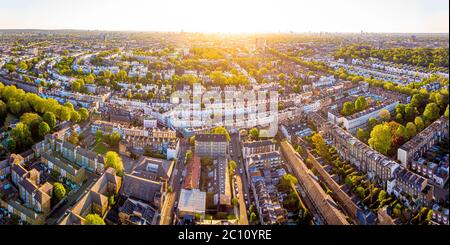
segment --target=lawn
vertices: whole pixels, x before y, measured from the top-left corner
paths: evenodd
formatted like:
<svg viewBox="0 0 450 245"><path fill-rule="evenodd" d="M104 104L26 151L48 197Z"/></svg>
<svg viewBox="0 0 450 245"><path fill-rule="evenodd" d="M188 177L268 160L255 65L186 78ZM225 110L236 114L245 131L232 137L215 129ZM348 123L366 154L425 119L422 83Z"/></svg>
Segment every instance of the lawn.
<svg viewBox="0 0 450 245"><path fill-rule="evenodd" d="M108 151L108 147L105 143L101 142L98 143L94 146L93 151L94 151L102 155L107 153L106 152Z"/></svg>

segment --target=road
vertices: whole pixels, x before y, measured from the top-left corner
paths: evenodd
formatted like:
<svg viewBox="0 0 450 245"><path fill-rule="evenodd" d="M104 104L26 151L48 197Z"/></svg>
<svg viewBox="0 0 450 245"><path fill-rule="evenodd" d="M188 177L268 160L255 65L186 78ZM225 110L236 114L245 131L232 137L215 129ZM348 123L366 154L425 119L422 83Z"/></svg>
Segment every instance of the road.
<svg viewBox="0 0 450 245"><path fill-rule="evenodd" d="M247 201L250 205L251 202L249 193L249 188L248 179L246 175L246 171L242 157L241 147L240 142L239 135L237 134L231 134L230 136L231 140L232 152L231 157L237 164L236 170L236 174L241 176L242 181L242 185L244 192L242 192L247 194ZM240 173L241 171L242 169L242 174Z"/></svg>
<svg viewBox="0 0 450 245"><path fill-rule="evenodd" d="M236 162L237 166L235 172L239 193L239 224L244 225L248 225L248 221L247 210L248 208L245 202L246 201L249 205L251 202L249 188L248 179L246 175L246 171L242 157L241 146L239 136L238 134L230 134L231 141L231 145L232 151L231 158ZM246 195L246 200L245 199Z"/></svg>
<svg viewBox="0 0 450 245"><path fill-rule="evenodd" d="M188 140L184 138L180 138L180 150L175 168L174 174L173 174L169 184L173 189L173 193L168 193L167 198L162 208L160 224L167 225L173 224L174 208L175 201L178 201L180 193L182 186L181 180L183 179L182 173L185 168L185 159L186 151L190 148Z"/></svg>
<svg viewBox="0 0 450 245"><path fill-rule="evenodd" d="M238 196L239 204L239 224L242 225L247 225L249 224L247 214L247 209L244 201L243 192L242 179L240 175L236 175L236 180L239 192L239 198Z"/></svg>

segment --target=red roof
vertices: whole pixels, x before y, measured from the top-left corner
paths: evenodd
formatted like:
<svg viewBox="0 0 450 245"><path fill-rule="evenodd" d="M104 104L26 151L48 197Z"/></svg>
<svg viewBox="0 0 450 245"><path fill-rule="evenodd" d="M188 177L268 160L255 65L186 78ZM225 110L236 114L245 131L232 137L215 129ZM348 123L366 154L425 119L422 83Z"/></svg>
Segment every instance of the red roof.
<svg viewBox="0 0 450 245"><path fill-rule="evenodd" d="M197 154L193 154L189 161L188 160L187 169L186 167L187 174L185 178L184 187L186 189L199 189L200 171L200 159Z"/></svg>

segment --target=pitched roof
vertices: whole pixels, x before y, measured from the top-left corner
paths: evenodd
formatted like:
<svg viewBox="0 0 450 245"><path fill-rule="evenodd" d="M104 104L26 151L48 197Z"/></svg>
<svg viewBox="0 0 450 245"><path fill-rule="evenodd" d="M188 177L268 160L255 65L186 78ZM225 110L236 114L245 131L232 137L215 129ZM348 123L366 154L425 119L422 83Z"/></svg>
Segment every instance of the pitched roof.
<svg viewBox="0 0 450 245"><path fill-rule="evenodd" d="M132 197L143 201L152 202L154 197L156 193L161 192L162 183L146 179L136 176L128 174L124 174L122 187L120 191L121 194L128 197Z"/></svg>

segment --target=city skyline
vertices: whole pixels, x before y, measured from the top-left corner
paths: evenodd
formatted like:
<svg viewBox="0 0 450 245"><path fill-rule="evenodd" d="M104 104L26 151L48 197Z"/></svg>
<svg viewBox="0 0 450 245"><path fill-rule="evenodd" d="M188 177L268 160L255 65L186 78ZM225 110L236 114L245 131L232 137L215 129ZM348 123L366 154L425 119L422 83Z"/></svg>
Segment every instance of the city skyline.
<svg viewBox="0 0 450 245"><path fill-rule="evenodd" d="M449 3L443 0L435 0L429 1L421 0L373 1L369 0L357 1L353 0L337 1L321 0L312 2L308 1L293 1L287 0L275 1L265 0L256 2L252 1L212 1L198 0L189 2L176 0L162 1L119 0L107 1L102 0L90 2L85 0L77 1L57 1L51 0L37 1L21 0L12 2L0 0L0 29L72 29L118 31L175 31L221 33L265 33L288 32L354 32L411 33L448 33Z"/></svg>

